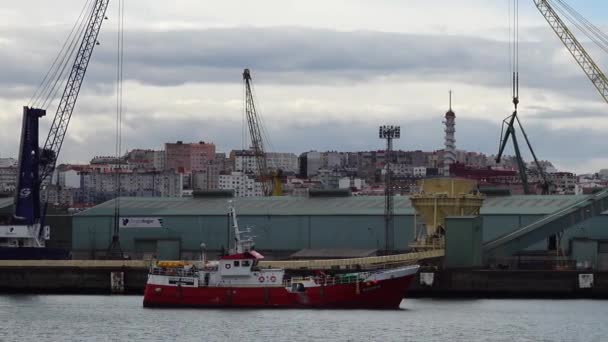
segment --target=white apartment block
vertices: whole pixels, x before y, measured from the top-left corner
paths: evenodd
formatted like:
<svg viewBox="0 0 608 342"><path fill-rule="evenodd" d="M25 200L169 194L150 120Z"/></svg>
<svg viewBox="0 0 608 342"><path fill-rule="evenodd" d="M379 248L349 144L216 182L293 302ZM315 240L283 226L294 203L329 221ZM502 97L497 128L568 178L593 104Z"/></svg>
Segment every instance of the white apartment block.
<svg viewBox="0 0 608 342"><path fill-rule="evenodd" d="M247 153L248 151L243 152L245 153L239 153L235 155L234 159L234 163L235 171L240 172L249 173L253 173L258 174L258 169L256 159L253 153Z"/></svg>
<svg viewBox="0 0 608 342"><path fill-rule="evenodd" d="M117 192L119 181L120 185L120 196L145 197L181 197L182 191L183 175L173 172L121 172L118 176L113 172L106 172L92 171L92 172L80 172L84 200L87 202L97 202L101 200L112 198Z"/></svg>
<svg viewBox="0 0 608 342"><path fill-rule="evenodd" d="M296 173L299 171L299 167L298 158L296 154L292 153L268 152L266 155L267 165L270 170L282 170L286 172L292 172Z"/></svg>
<svg viewBox="0 0 608 342"><path fill-rule="evenodd" d="M342 163L342 157L340 153L338 152L325 152L321 154L322 167L328 169L332 169L341 167Z"/></svg>
<svg viewBox="0 0 608 342"><path fill-rule="evenodd" d="M235 197L246 197L263 196L262 183L258 182L251 176L242 172L233 172L228 175L219 175L219 189L234 190Z"/></svg>
<svg viewBox="0 0 608 342"><path fill-rule="evenodd" d="M393 174L398 177L413 177L414 173L414 167L410 165L408 165L404 163L398 163L396 164L391 164L390 167Z"/></svg>
<svg viewBox="0 0 608 342"><path fill-rule="evenodd" d="M78 171L71 169L66 170L56 170L54 176L57 179L54 179L53 184L56 184L62 187L73 188L80 188L80 175Z"/></svg>
<svg viewBox="0 0 608 342"><path fill-rule="evenodd" d="M41 200L50 204L57 206L69 207L73 206L74 202L74 194L73 189L69 188L64 188L60 186L50 185L44 189L41 193Z"/></svg>
<svg viewBox="0 0 608 342"><path fill-rule="evenodd" d="M341 189L347 189L354 188L357 190L361 190L365 185L365 181L360 178L356 178L344 177L339 179L339 183L338 188Z"/></svg>
<svg viewBox="0 0 608 342"><path fill-rule="evenodd" d="M155 170L164 170L165 168L165 151L163 150L157 150L153 151L153 166Z"/></svg>
<svg viewBox="0 0 608 342"><path fill-rule="evenodd" d="M316 151L306 152L306 176L309 178L313 176L318 174L319 172L318 170L322 168L323 165L322 160L321 153Z"/></svg>
<svg viewBox="0 0 608 342"><path fill-rule="evenodd" d="M0 192L11 192L15 190L17 183L18 170L16 166L10 166L6 167L0 167Z"/></svg>
<svg viewBox="0 0 608 342"><path fill-rule="evenodd" d="M286 172L299 172L298 156L292 153L270 152L266 152L266 161L269 171L275 171L280 169ZM252 173L258 174L257 160L252 151L236 151L234 154L234 163L235 171L239 172Z"/></svg>
<svg viewBox="0 0 608 342"><path fill-rule="evenodd" d="M425 167L414 167L413 170L413 176L416 177L426 177L427 173L427 168Z"/></svg>

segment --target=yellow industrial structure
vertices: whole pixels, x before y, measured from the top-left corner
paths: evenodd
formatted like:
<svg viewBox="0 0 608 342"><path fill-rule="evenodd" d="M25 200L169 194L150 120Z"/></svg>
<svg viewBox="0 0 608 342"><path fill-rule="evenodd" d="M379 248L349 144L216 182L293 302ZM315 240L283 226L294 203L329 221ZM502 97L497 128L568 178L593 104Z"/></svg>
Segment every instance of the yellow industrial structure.
<svg viewBox="0 0 608 342"><path fill-rule="evenodd" d="M443 249L445 244L444 240L445 232L445 218L451 216L458 216L479 215L482 204L485 197L475 189L477 185L475 181L466 179L450 178L432 178L419 181L420 192L411 196L410 199L418 217L422 219L424 226L424 230L415 232L415 239L409 246L417 250L434 249Z"/></svg>

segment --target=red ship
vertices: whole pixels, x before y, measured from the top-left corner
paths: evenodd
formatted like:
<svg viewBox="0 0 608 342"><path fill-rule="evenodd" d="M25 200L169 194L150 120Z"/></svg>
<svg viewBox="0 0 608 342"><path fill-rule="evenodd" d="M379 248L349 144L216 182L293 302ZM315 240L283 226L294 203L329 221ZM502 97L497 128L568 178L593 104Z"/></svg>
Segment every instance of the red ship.
<svg viewBox="0 0 608 342"><path fill-rule="evenodd" d="M283 269L260 268L257 263L264 257L253 249L253 242L251 238L243 238L244 231L239 231L235 210L230 206L235 236L235 246L231 253L222 257L216 261L206 262L204 257L198 268L195 263L170 261L158 262L150 270L145 290L143 303L144 307L216 307L261 308L359 308L392 309L398 308L411 282L420 267L415 265L334 275L330 276L318 271L308 276L287 278Z"/></svg>

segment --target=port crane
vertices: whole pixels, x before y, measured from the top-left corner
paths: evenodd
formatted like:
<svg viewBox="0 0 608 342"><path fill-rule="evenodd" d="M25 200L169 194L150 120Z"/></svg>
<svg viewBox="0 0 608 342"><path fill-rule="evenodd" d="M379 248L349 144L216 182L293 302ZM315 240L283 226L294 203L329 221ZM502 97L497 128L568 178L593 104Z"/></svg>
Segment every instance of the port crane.
<svg viewBox="0 0 608 342"><path fill-rule="evenodd" d="M511 115L504 119L502 126L499 149L495 160L498 165L501 161L502 157L510 137L512 139L519 174L525 194L532 194L537 192L531 190L527 174L527 169L521 153L520 147L517 140L516 128L518 127L533 158L540 180L542 194L548 194L550 190L550 184L547 176L539 161L520 120L518 116L519 92L519 77L518 68L519 64L518 47L518 12L519 8L518 1L514 1L514 17L513 46L511 59L512 75L512 102L514 106L514 110Z"/></svg>
<svg viewBox="0 0 608 342"><path fill-rule="evenodd" d="M563 0L533 0L536 7L552 29L605 101L608 102L608 79L593 59L566 24L558 12L559 12L605 51L608 52L608 37L570 6ZM517 115L518 93L518 74L516 69L513 74L513 101L515 108L514 113L503 121L503 129L501 135L501 142L496 160L499 163L509 138L512 137L519 172L526 195L531 192L529 186L525 167L517 141L515 130L517 124L534 159L534 162L539 173L543 195L549 192L550 184L546 174L540 165L523 127ZM518 63L517 56L514 56L514 63Z"/></svg>
<svg viewBox="0 0 608 342"><path fill-rule="evenodd" d="M97 40L110 0L87 1L77 22L60 52L33 98L41 107L33 106L24 106L23 113L18 168L18 184L15 192L14 213L11 226L0 226L1 247L45 248L45 240L49 238L50 230L45 224L46 205L41 204L41 190L45 181L53 174L90 60L95 46L99 44ZM47 114L44 107L51 102L63 81L65 86L43 148L39 147L39 120ZM58 253L54 255L46 255L50 258L61 257ZM73 60L71 67L68 70L69 62ZM43 258L42 254L37 257Z"/></svg>
<svg viewBox="0 0 608 342"><path fill-rule="evenodd" d="M533 0L536 7L573 57L605 101L608 102L608 80L605 75L592 58L558 14L556 10L557 7L552 6L549 0ZM562 0L558 0L557 4L562 6L562 13L573 22L576 27L595 36L599 37L600 41L606 43L606 39L599 29L593 25ZM575 20L579 20L578 24Z"/></svg>
<svg viewBox="0 0 608 342"><path fill-rule="evenodd" d="M252 77L249 69L244 69L243 74L243 78L245 90L245 111L253 153L255 158L258 174L262 184L262 190L265 196L276 195L280 195L281 182L278 177L279 172L273 176L270 172L267 164L266 151L264 145L264 140L262 135L261 120L257 113L252 90Z"/></svg>
<svg viewBox="0 0 608 342"><path fill-rule="evenodd" d="M573 33L568 27L557 11L559 11L578 28L606 52L608 52L608 37L599 29L577 12L563 0L533 0L536 7L541 14L583 71L605 101L608 102L608 79ZM543 172L541 175L545 184L547 184L546 177ZM558 6L552 6L552 2ZM542 168L538 168L542 173Z"/></svg>

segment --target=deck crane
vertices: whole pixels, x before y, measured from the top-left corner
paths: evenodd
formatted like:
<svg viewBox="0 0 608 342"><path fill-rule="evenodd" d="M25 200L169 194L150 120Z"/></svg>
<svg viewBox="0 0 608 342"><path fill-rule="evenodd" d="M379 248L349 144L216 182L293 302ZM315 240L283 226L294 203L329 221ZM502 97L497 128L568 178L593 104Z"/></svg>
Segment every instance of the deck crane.
<svg viewBox="0 0 608 342"><path fill-rule="evenodd" d="M244 69L243 76L245 91L245 113L249 130L254 157L255 157L258 174L262 184L262 189L264 196L270 196L273 192L273 178L269 171L267 164L266 153L264 146L264 141L262 136L261 121L257 113L252 91L252 81L251 74L249 69Z"/></svg>
<svg viewBox="0 0 608 342"><path fill-rule="evenodd" d="M74 108L95 46L99 44L97 40L110 0L95 0L91 3L87 1L73 33L72 41L64 46L65 54L56 60L51 69L60 61L59 67L53 72L49 72L43 81L43 85L49 76L47 85L53 86L50 91L45 90L47 98L42 105L46 106L48 99L53 97L55 87L65 80L63 72L70 70L59 104L43 148L39 148L39 118L46 116L46 109L27 106L23 107L23 114L18 167L18 183L15 194L15 205L12 225L0 227L1 247L23 247L21 248L11 248L8 254L15 258L27 258L31 256L38 258L61 258L59 251L43 248L50 230L45 224L45 205L41 204L41 189L45 180L53 174ZM74 54L71 70L66 68ZM51 251L45 254L42 250ZM22 250L21 255L17 250Z"/></svg>
<svg viewBox="0 0 608 342"><path fill-rule="evenodd" d="M556 34L579 65L605 101L608 102L608 80L605 75L590 56L565 23L560 17L557 12L551 4L549 0L534 0L536 7L546 20ZM564 5L568 10L573 11L569 6L563 4L563 1L558 1ZM594 31L598 32L597 28L593 28ZM586 25L590 24L585 19Z"/></svg>

